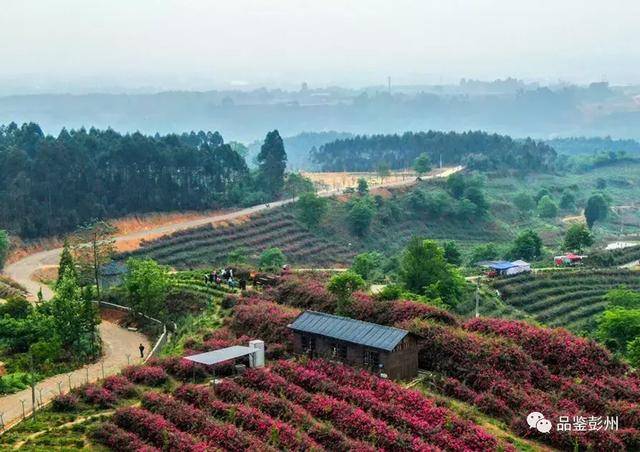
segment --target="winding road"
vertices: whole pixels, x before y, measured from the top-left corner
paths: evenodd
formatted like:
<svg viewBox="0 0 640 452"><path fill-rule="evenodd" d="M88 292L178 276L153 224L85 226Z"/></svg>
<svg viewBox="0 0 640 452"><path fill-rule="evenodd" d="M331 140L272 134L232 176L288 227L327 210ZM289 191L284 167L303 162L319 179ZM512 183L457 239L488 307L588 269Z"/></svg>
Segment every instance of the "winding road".
<svg viewBox="0 0 640 452"><path fill-rule="evenodd" d="M104 375L114 374L127 365L130 358L132 363L140 360L135 358L139 343L145 344L146 351L151 349L148 339L137 332L133 332L103 320L99 328L105 352L101 362L86 366L70 373L58 375L42 381L36 386L43 391L37 391L38 400L42 399L42 403L49 401L59 392L59 383L65 392L70 384L75 386L88 380L93 382L102 376L104 365ZM42 289L43 299L49 299L54 295L50 288L33 279L33 274L39 269L57 265L63 248L57 248L32 254L6 266L3 272L27 289L29 299L35 300L38 292ZM292 198L267 204L263 204L228 213L214 215L170 224L141 231L133 232L114 237L116 243L126 242L159 236L212 223L233 220L268 209L292 203L296 200ZM22 400L26 400L25 408L29 413L31 406L31 391L29 389L0 398L0 409L5 425L11 425L22 417ZM421 179L443 178L463 170L462 166L437 169ZM404 181L395 181L373 186L372 191L376 188L411 185L415 183L415 179L409 178ZM342 189L318 192L319 196L327 197L341 193Z"/></svg>

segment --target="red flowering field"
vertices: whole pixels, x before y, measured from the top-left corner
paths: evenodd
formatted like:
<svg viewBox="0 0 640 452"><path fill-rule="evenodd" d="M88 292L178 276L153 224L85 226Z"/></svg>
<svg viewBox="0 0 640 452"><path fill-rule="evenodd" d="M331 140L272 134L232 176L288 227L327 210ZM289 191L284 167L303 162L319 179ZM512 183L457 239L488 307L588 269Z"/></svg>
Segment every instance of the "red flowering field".
<svg viewBox="0 0 640 452"><path fill-rule="evenodd" d="M420 368L430 372L432 386L443 395L474 405L484 413L501 420L520 437L535 439L563 449L571 449L575 446L597 450L640 450L640 375L612 356L610 352L592 340L576 336L566 330L538 327L525 322L483 318L466 321L438 308L412 301L381 301L363 293L355 293L348 314L359 319L408 329L420 337ZM335 299L325 290L322 278L289 276L277 286L252 299L251 304L278 303L291 307L329 312L335 311ZM531 411L543 412L547 419L557 420L560 416L603 417L610 416L619 418L619 431L581 431L540 433L528 426L526 418Z"/></svg>
<svg viewBox="0 0 640 452"><path fill-rule="evenodd" d="M482 429L445 408L441 407L418 391L406 389L397 384L342 365L316 360L303 364L281 360L264 369L250 369L240 377L225 379L214 387L187 383L170 392L150 390L143 393L140 407L119 408L111 418L93 433L94 440L114 450L159 450L194 451L217 450L325 450L464 451L515 450L508 444L502 443ZM139 374L145 373L144 368L137 368ZM158 371L152 370L148 374L155 375Z"/></svg>

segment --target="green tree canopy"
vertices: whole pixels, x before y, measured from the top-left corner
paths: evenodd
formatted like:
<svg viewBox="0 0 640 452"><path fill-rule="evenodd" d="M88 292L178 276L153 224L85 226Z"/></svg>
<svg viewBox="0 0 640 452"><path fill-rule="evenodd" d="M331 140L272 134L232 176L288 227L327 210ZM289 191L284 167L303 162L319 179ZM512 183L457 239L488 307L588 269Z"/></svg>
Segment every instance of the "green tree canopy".
<svg viewBox="0 0 640 452"><path fill-rule="evenodd" d="M97 312L97 308L90 301L84 297L72 271L67 269L56 289L53 299L47 304L55 326L55 331L63 346L68 346L81 353L91 352L91 354L95 354L96 329L100 319Z"/></svg>
<svg viewBox="0 0 640 452"><path fill-rule="evenodd" d="M275 130L268 133L257 157L259 169L259 180L261 185L260 190L274 197L279 196L283 189L285 168L286 170L287 155L285 151L283 142L278 131Z"/></svg>
<svg viewBox="0 0 640 452"><path fill-rule="evenodd" d="M489 209L489 204L485 197L484 193L480 187L476 186L469 186L465 191L464 196L475 205L476 209L476 214L481 216L485 214Z"/></svg>
<svg viewBox="0 0 640 452"><path fill-rule="evenodd" d="M545 218L555 218L558 213L558 206L549 195L544 195L538 202L538 213L540 217Z"/></svg>
<svg viewBox="0 0 640 452"><path fill-rule="evenodd" d="M447 241L443 244L444 256L448 263L453 265L458 266L462 264L462 255L455 241Z"/></svg>
<svg viewBox="0 0 640 452"><path fill-rule="evenodd" d="M473 265L474 264L481 261L488 260L494 260L500 257L500 252L497 246L493 243L487 243L478 245L472 249L470 261Z"/></svg>
<svg viewBox="0 0 640 452"><path fill-rule="evenodd" d="M0 270L3 267L8 254L10 244L9 239L8 233L4 230L0 230Z"/></svg>
<svg viewBox="0 0 640 452"><path fill-rule="evenodd" d="M412 292L434 298L441 298L446 304L453 306L460 300L465 283L464 279L456 268L446 262L443 249L433 240L428 240L418 237L413 237L402 254L399 275L404 286Z"/></svg>
<svg viewBox="0 0 640 452"><path fill-rule="evenodd" d="M628 343L640 336L640 309L630 309L614 308L612 309L607 309L601 316L598 321L598 328L596 332L596 337L614 351L619 352L625 352L627 348Z"/></svg>
<svg viewBox="0 0 640 452"><path fill-rule="evenodd" d="M384 256L377 252L373 251L359 254L354 258L351 268L351 270L362 277L363 279L368 280L373 276L376 271L380 269L384 258Z"/></svg>
<svg viewBox="0 0 640 452"><path fill-rule="evenodd" d="M273 272L279 272L282 268L285 263L285 257L282 251L278 247L274 247L265 250L261 255L259 261L260 268L263 270Z"/></svg>
<svg viewBox="0 0 640 452"><path fill-rule="evenodd" d="M419 176L431 170L431 162L428 154L423 152L416 158L413 164L413 168Z"/></svg>
<svg viewBox="0 0 640 452"><path fill-rule="evenodd" d="M368 183L367 183L366 179L362 178L359 178L357 182L357 193L361 196L365 196L369 191Z"/></svg>
<svg viewBox="0 0 640 452"><path fill-rule="evenodd" d="M134 311L153 317L161 319L165 317L165 298L170 285L168 269L151 259L141 259L131 258L126 261L127 271L124 280L124 286L129 304Z"/></svg>
<svg viewBox="0 0 640 452"><path fill-rule="evenodd" d="M351 295L355 291L365 287L365 282L361 276L352 271L348 270L337 274L330 279L327 285L327 290L336 296L338 303L336 313L340 315L343 315L347 313Z"/></svg>
<svg viewBox="0 0 640 452"><path fill-rule="evenodd" d="M607 218L609 210L609 206L607 201L602 194L595 194L589 198L586 205L584 214L588 227L592 228L595 222L603 220Z"/></svg>
<svg viewBox="0 0 640 452"><path fill-rule="evenodd" d="M69 243L68 239L65 238L63 247L59 263L58 270L58 278L56 284L56 288L60 283L63 277L68 271L77 281L77 273L75 264Z"/></svg>
<svg viewBox="0 0 640 452"><path fill-rule="evenodd" d="M313 182L308 178L298 173L288 173L285 180L284 185L284 190L290 197L294 198L303 194L311 192L315 192Z"/></svg>
<svg viewBox="0 0 640 452"><path fill-rule="evenodd" d="M519 235L515 240L512 248L509 254L514 258L518 259L533 260L538 258L541 256L542 246L542 240L536 232L532 230L527 230L519 234Z"/></svg>
<svg viewBox="0 0 640 452"><path fill-rule="evenodd" d="M229 252L227 259L228 264L245 264L248 260L246 248L240 247Z"/></svg>
<svg viewBox="0 0 640 452"><path fill-rule="evenodd" d="M446 185L449 192L455 199L460 199L463 195L467 186L465 179L463 175L458 173L454 173L449 176L446 181Z"/></svg>
<svg viewBox="0 0 640 452"><path fill-rule="evenodd" d="M315 227L321 222L327 210L327 199L318 196L313 192L302 193L296 203L296 207L298 214L298 218L309 227Z"/></svg>
<svg viewBox="0 0 640 452"><path fill-rule="evenodd" d="M375 213L375 208L372 202L369 198L362 198L354 201L348 212L347 219L350 227L353 233L361 237L365 236L368 232Z"/></svg>
<svg viewBox="0 0 640 452"><path fill-rule="evenodd" d="M565 191L562 195L560 203L560 208L567 210L570 210L575 209L576 205L576 201L575 197L572 193Z"/></svg>
<svg viewBox="0 0 640 452"><path fill-rule="evenodd" d="M525 192L520 192L514 196L513 200L514 204L520 212L525 213L532 211L536 208L536 202L533 197L529 194Z"/></svg>
<svg viewBox="0 0 640 452"><path fill-rule="evenodd" d="M563 246L565 250L572 251L581 252L584 248L592 245L594 240L589 228L584 223L573 223L568 229L565 235Z"/></svg>
<svg viewBox="0 0 640 452"><path fill-rule="evenodd" d="M609 291L604 298L608 302L607 309L619 308L628 309L640 309L640 292L626 287L619 287Z"/></svg>

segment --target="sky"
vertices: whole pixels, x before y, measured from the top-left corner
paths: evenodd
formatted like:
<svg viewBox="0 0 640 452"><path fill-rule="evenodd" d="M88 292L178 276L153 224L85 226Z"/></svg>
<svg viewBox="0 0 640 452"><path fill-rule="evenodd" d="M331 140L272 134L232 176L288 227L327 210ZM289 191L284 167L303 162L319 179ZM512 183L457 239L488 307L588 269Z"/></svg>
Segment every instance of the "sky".
<svg viewBox="0 0 640 452"><path fill-rule="evenodd" d="M461 77L488 80L512 77L551 83L559 80L582 83L606 79L614 84L640 83L640 2L636 0L414 0L268 0L0 0L0 85L18 90L93 90L109 86L127 89L209 89L253 87L297 87L305 80L311 87L334 85L353 87L385 83L388 75L397 84L457 83Z"/></svg>

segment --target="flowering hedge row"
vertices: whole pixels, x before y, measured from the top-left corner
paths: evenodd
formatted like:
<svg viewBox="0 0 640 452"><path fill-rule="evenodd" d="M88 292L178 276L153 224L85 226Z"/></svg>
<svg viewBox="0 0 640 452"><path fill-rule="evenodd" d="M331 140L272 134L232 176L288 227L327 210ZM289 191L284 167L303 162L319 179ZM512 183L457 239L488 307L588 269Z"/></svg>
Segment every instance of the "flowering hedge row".
<svg viewBox="0 0 640 452"><path fill-rule="evenodd" d="M150 411L162 416L182 430L200 436L206 441L214 445L231 451L260 450L269 449L266 445L255 437L244 432L231 424L215 423L209 419L206 413L169 395L150 392L143 395L142 405Z"/></svg>
<svg viewBox="0 0 640 452"><path fill-rule="evenodd" d="M372 388L375 380L384 381L366 372L357 372L349 367L318 360L305 366L287 361L280 361L272 367L273 371L311 392L322 392L350 403L363 409L402 431L407 431L419 436L430 443L449 450L475 450L479 451L495 449L497 445L496 440L481 429L469 422L463 421L447 409L435 406L434 402L415 391L409 391L388 381L375 392ZM411 399L411 405L403 403L403 399ZM393 399L399 393L405 393L399 398ZM354 378L357 374L361 378Z"/></svg>
<svg viewBox="0 0 640 452"><path fill-rule="evenodd" d="M326 424L319 422L305 409L284 398L277 397L268 393L241 386L235 382L227 379L217 385L215 391L217 397L228 402L247 404L264 412L275 418L281 419L304 428L313 439L329 450L357 450L362 452L376 450L365 443L350 438Z"/></svg>
<svg viewBox="0 0 640 452"><path fill-rule="evenodd" d="M263 391L269 392L273 395L285 394L288 399L309 411L314 417L328 421L337 429L354 439L366 440L374 446L392 450L439 450L438 446L430 445L419 437L399 431L382 420L351 404L333 397L321 393L311 394L295 384L289 382L281 376L262 369L252 369L244 374L239 380L240 385L258 388Z"/></svg>
<svg viewBox="0 0 640 452"><path fill-rule="evenodd" d="M451 328L424 321L412 321L402 325L422 337L422 345L419 358L421 368L433 371L444 377L439 388L448 395L476 405L487 414L503 419L518 433L524 436L533 436L562 448L573 447L574 443L584 448L599 450L622 449L635 449L640 446L640 438L638 434L638 379L632 375L626 377L603 375L593 377L588 374L581 374L577 369L585 363L575 365L570 376L565 376L552 364L546 365L550 358L541 353L538 361L515 341L497 334L488 336L459 328ZM558 419L560 415L577 416L619 416L620 426L624 431L553 432L545 435L530 429L526 422L526 415L533 411L543 412L548 419ZM604 354L604 359L596 369L603 369L610 365L610 357ZM472 329L480 329L481 323L470 323ZM587 343L586 347L576 346L579 351L591 348ZM613 365L613 373L618 374L617 366ZM563 353L571 354L571 348ZM563 356L558 360L568 360ZM579 345L581 340L574 338Z"/></svg>
<svg viewBox="0 0 640 452"><path fill-rule="evenodd" d="M191 435L181 431L177 427L160 415L152 413L142 408L130 407L117 410L113 417L113 421L121 428L135 434L140 438L164 450L168 449L172 450L190 452L202 452L207 450L207 444L198 440Z"/></svg>
<svg viewBox="0 0 640 452"><path fill-rule="evenodd" d="M130 366L122 370L122 374L132 382L148 386L158 386L165 383L167 379L167 375L164 369L160 366L141 365L137 366Z"/></svg>
<svg viewBox="0 0 640 452"><path fill-rule="evenodd" d="M601 375L623 376L628 370L627 366L613 358L612 354L594 341L575 336L563 329L554 329L537 327L522 321L512 321L490 318L476 318L465 323L465 330L503 337L513 341L521 347L534 359L541 361L552 373L567 376L576 376L586 374L595 376Z"/></svg>
<svg viewBox="0 0 640 452"><path fill-rule="evenodd" d="M100 425L92 434L93 439L111 449L118 451L153 452L159 452L160 449L147 445L135 434L124 430L111 422L105 422Z"/></svg>

